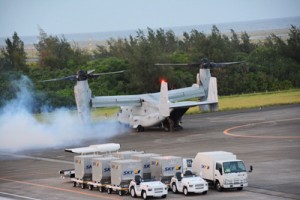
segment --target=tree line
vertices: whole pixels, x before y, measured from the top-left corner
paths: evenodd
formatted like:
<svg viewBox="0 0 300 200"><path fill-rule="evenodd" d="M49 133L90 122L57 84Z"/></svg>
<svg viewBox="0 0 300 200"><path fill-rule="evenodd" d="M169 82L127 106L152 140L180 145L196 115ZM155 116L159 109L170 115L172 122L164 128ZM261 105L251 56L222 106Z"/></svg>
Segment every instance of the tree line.
<svg viewBox="0 0 300 200"><path fill-rule="evenodd" d="M198 68L169 66L165 67L157 67L154 63L193 63L198 62L203 58L207 58L211 61L217 62L236 61L245 61L245 63L235 66L211 70L212 75L217 77L219 95L225 95L299 88L300 84L300 29L291 25L286 41L272 33L263 41L254 43L250 40L250 36L245 32L238 34L233 30L228 34L222 34L217 27L213 26L210 34L205 34L195 29L189 32L184 32L182 36L176 36L172 30L159 29L155 30L149 28L145 31L138 30L135 36L130 36L126 38L112 38L107 41L107 45L98 45L95 51L90 52L75 45L71 45L64 36L60 37L51 35L40 29L39 41L34 45L38 53L39 59L38 64L30 65L26 63L26 54L24 50L24 43L15 32L12 37L5 40L6 46L1 49L0 58L0 87L1 93L0 106L4 105L6 101L15 97L16 92L14 88L10 87L10 81L19 78L21 74L27 75L34 83L35 89L36 109L41 107L46 104L54 108L63 106L74 107L75 103L73 91L74 82L41 83L42 80L58 78L75 74L80 69L86 70L93 69L97 72L104 72L126 70L124 74L119 74L101 77L97 79L89 80L90 87L94 95L118 95L157 92L160 86L160 80L164 79L168 81L170 89L185 87L193 85ZM40 111L37 109L33 112Z"/></svg>

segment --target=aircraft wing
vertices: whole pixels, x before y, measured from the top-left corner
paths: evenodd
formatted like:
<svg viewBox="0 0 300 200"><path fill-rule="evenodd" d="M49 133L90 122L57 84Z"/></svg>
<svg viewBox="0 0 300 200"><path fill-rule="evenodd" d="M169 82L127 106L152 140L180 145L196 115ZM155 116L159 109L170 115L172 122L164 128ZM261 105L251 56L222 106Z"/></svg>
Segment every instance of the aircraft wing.
<svg viewBox="0 0 300 200"><path fill-rule="evenodd" d="M124 106L141 106L142 99L143 95L120 95L118 96L99 96L92 98L92 106L96 108L99 107L105 107Z"/></svg>
<svg viewBox="0 0 300 200"><path fill-rule="evenodd" d="M184 88L171 90L168 93L169 97L169 101L174 102L189 99L194 98L198 98L202 96L205 96L205 93L203 88L198 86L198 85L195 84L191 87Z"/></svg>

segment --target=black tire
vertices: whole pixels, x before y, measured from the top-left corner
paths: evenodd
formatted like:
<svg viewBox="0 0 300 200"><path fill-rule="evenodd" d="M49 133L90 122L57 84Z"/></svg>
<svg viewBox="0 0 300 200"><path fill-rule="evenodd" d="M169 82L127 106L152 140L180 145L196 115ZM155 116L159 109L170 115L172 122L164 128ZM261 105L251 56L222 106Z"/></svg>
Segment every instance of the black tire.
<svg viewBox="0 0 300 200"><path fill-rule="evenodd" d="M222 188L219 182L220 181L217 181L215 187L218 192L221 192L222 190Z"/></svg>
<svg viewBox="0 0 300 200"><path fill-rule="evenodd" d="M168 195L163 195L162 198L166 198L167 196Z"/></svg>
<svg viewBox="0 0 300 200"><path fill-rule="evenodd" d="M85 189L85 184L83 183L80 184L81 188L81 189Z"/></svg>
<svg viewBox="0 0 300 200"><path fill-rule="evenodd" d="M135 192L134 187L131 187L130 192L131 197L134 198L136 197L136 193Z"/></svg>
<svg viewBox="0 0 300 200"><path fill-rule="evenodd" d="M188 196L189 192L188 194L188 190L187 187L184 187L183 190L184 195L187 196Z"/></svg>
<svg viewBox="0 0 300 200"><path fill-rule="evenodd" d="M237 190L239 191L243 190L243 187L238 187Z"/></svg>
<svg viewBox="0 0 300 200"><path fill-rule="evenodd" d="M110 188L108 188L107 191L108 194L111 194L112 193L112 189Z"/></svg>
<svg viewBox="0 0 300 200"><path fill-rule="evenodd" d="M104 187L99 186L101 187L99 187L99 192L102 192L100 193L104 192Z"/></svg>
<svg viewBox="0 0 300 200"><path fill-rule="evenodd" d="M173 183L172 186L172 191L173 193L177 193L178 192L177 187L175 183Z"/></svg>
<svg viewBox="0 0 300 200"><path fill-rule="evenodd" d="M145 200L148 198L147 195L148 194L144 191L142 191L142 198Z"/></svg>
<svg viewBox="0 0 300 200"><path fill-rule="evenodd" d="M201 194L206 195L207 193L207 191L205 191Z"/></svg>
<svg viewBox="0 0 300 200"><path fill-rule="evenodd" d="M123 191L121 190L118 191L119 196L123 196Z"/></svg>
<svg viewBox="0 0 300 200"><path fill-rule="evenodd" d="M75 186L76 188L77 184L74 180L73 185L74 188Z"/></svg>
<svg viewBox="0 0 300 200"><path fill-rule="evenodd" d="M93 190L93 185L88 185L88 189L91 190Z"/></svg>

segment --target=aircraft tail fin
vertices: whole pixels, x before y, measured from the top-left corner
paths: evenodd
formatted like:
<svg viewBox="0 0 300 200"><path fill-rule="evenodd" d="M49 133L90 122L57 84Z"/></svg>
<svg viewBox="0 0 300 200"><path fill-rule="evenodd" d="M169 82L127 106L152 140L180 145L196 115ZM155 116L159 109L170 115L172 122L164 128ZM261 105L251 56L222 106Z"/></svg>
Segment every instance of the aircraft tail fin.
<svg viewBox="0 0 300 200"><path fill-rule="evenodd" d="M165 116L166 117L170 115L169 106L168 100L169 102L168 95L168 86L167 82L163 81L162 80L161 85L160 97L159 106L159 112L161 116Z"/></svg>

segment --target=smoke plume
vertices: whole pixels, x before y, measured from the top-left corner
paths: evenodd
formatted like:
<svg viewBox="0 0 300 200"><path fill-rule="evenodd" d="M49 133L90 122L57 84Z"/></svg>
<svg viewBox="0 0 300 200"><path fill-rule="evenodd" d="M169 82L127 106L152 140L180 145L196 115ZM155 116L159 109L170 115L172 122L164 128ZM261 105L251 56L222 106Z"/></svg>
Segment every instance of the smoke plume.
<svg viewBox="0 0 300 200"><path fill-rule="evenodd" d="M12 152L41 148L62 147L73 145L77 145L84 141L91 140L96 141L100 143L106 139L128 131L120 127L116 121L106 121L85 125L79 122L78 116L66 109L59 109L50 113L43 113L43 115L49 115L50 119L45 122L41 122L37 120L35 115L31 112L34 108L34 94L32 82L26 76L22 76L20 80L11 82L16 91L17 91L16 98L8 102L4 107L0 109L0 150Z"/></svg>

